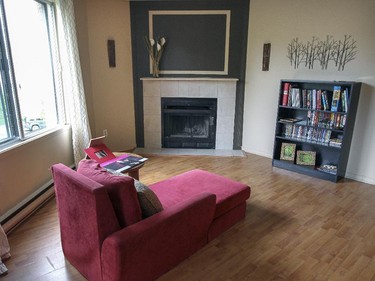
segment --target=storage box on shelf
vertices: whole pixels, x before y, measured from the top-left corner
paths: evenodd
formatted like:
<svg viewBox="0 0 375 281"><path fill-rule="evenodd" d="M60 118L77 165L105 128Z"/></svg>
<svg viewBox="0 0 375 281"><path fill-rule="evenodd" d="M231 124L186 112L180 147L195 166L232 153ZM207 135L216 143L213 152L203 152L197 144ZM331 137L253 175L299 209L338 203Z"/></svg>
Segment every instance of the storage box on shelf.
<svg viewBox="0 0 375 281"><path fill-rule="evenodd" d="M351 143L359 97L361 83L345 81L318 81L296 80L281 80L280 86L273 155L273 166L336 182L345 176L346 169ZM282 149L287 146L282 143L292 143L296 145L296 151L308 151L315 152L315 165L297 165L295 161L280 160L280 156L284 153Z"/></svg>

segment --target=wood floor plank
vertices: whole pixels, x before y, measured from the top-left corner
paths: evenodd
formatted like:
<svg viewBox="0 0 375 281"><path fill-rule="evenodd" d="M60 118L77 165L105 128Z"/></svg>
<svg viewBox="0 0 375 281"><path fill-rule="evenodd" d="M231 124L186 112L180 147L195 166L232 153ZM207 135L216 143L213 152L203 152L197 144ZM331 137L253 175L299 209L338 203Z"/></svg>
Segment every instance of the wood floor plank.
<svg viewBox="0 0 375 281"><path fill-rule="evenodd" d="M150 184L192 169L203 169L223 175L250 185L252 189L251 199L247 203L246 218L224 233L160 278L159 281L183 281L200 280L209 281L226 280L235 281L250 280L254 281L297 280L310 281L375 280L375 213L372 206L375 201L375 186L346 179L336 184L272 167L270 159L248 153L246 157L174 156L146 155L149 159L140 172L140 180L146 184ZM10 273L0 281L15 280L63 280L86 280L64 258L61 247L55 199L52 199L18 228L9 235L12 257L6 264Z"/></svg>

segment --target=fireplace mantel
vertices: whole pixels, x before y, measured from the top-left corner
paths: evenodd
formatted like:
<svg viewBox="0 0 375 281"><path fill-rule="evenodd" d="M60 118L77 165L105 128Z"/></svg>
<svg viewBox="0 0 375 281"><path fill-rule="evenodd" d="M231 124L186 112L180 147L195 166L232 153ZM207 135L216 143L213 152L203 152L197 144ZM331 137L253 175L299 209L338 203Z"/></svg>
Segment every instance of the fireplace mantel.
<svg viewBox="0 0 375 281"><path fill-rule="evenodd" d="M143 85L143 107L144 129L144 147L148 149L151 148L161 148L161 98L166 97L206 98L217 98L217 113L216 142L215 149L233 149L235 111L236 97L236 88L238 79L234 78L216 78L194 77L190 78L184 77L162 77L158 78L147 77L141 78Z"/></svg>

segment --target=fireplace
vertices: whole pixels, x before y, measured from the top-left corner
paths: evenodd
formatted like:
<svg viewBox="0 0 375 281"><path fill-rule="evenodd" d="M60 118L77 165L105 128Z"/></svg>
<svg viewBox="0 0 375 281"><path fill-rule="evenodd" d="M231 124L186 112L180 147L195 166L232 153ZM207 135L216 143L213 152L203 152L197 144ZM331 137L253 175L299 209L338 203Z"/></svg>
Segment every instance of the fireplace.
<svg viewBox="0 0 375 281"><path fill-rule="evenodd" d="M160 149L167 146L162 145L162 127L164 123L161 122L164 117L162 111L161 100L165 98L183 98L206 99L217 99L216 125L216 137L214 141L214 146L215 150L233 150L235 115L236 93L236 86L238 79L234 78L189 78L163 77L161 78L140 78L143 82L143 125L142 129L144 142L142 147L146 149ZM201 142L200 146L205 146Z"/></svg>
<svg viewBox="0 0 375 281"><path fill-rule="evenodd" d="M161 98L162 137L162 148L196 148L215 149L216 127L217 103L217 98Z"/></svg>

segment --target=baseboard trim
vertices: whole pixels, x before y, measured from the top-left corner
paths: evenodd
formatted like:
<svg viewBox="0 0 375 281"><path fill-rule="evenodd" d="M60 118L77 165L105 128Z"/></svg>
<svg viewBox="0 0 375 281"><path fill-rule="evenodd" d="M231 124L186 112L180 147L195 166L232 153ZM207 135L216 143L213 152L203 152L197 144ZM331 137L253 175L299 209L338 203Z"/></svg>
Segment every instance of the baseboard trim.
<svg viewBox="0 0 375 281"><path fill-rule="evenodd" d="M10 233L12 231L24 221L28 218L47 202L47 201L53 197L55 193L54 194L53 182L48 185L47 189L45 186L41 191L40 189L35 193L28 197L24 200L11 209L1 217L1 224L3 228L6 233Z"/></svg>
<svg viewBox="0 0 375 281"><path fill-rule="evenodd" d="M55 193L53 180L52 179L45 184L8 211L0 217L0 223L7 234L14 230L18 226L22 223L52 198L54 197ZM74 168L74 165L70 166Z"/></svg>
<svg viewBox="0 0 375 281"><path fill-rule="evenodd" d="M363 176L358 174L352 173L347 171L345 177L353 180L369 184L374 185L375 185L375 179L373 178Z"/></svg>

